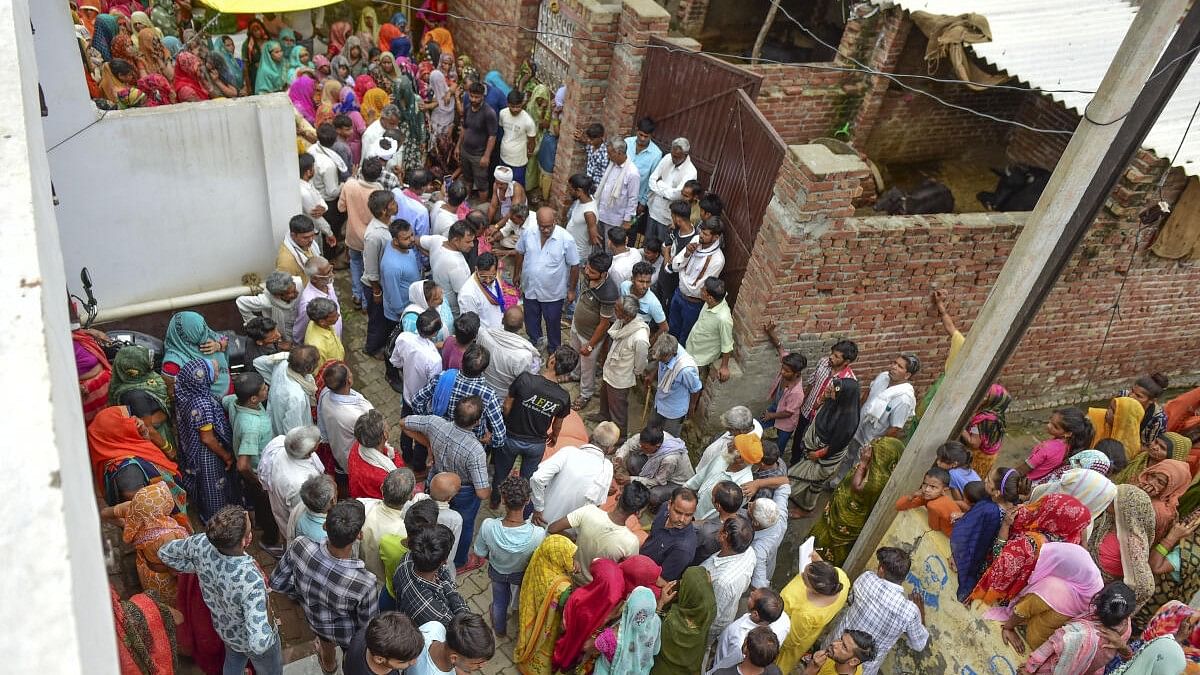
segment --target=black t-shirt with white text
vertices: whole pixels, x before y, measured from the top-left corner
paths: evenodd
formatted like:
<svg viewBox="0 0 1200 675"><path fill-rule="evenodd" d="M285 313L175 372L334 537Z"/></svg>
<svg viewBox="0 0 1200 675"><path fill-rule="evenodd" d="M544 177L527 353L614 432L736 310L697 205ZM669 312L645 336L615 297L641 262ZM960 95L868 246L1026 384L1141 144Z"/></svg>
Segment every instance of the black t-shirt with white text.
<svg viewBox="0 0 1200 675"><path fill-rule="evenodd" d="M512 407L505 420L508 434L527 440L544 440L554 418L564 419L569 415L571 401L570 396L565 389L541 376L526 372L519 375L510 385L508 395L513 398Z"/></svg>

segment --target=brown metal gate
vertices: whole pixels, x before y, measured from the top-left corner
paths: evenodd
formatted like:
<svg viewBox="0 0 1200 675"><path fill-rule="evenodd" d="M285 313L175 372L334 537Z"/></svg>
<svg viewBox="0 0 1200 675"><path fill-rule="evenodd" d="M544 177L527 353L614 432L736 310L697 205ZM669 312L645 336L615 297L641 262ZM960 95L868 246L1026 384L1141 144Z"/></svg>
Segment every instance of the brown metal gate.
<svg viewBox="0 0 1200 675"><path fill-rule="evenodd" d="M725 207L726 232L724 246L726 265L722 276L733 300L736 296L766 209L772 197L774 184L786 151L784 142L754 104L762 79L760 75L706 55L682 49L658 38L652 38L643 63L643 79L636 118L648 116L656 121L655 140L666 149L675 137L687 137L691 144L691 158L697 169L701 183L721 197Z"/></svg>

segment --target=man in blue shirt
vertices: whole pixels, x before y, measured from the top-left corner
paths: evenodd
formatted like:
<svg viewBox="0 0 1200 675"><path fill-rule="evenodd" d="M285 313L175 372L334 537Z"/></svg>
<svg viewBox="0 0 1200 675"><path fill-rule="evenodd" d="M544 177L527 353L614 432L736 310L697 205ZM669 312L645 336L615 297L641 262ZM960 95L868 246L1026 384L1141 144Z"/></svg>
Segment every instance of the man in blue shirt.
<svg viewBox="0 0 1200 675"><path fill-rule="evenodd" d="M397 206L397 212L393 218L406 220L411 224L414 237L418 240L422 236L430 234L429 210L423 200L422 195L425 190L432 182L432 175L429 170L422 168L410 169L406 176L406 187L392 190ZM428 267L427 259L418 249L417 254L423 269Z"/></svg>
<svg viewBox="0 0 1200 675"><path fill-rule="evenodd" d="M562 227L558 225L555 210L549 207L541 207L536 214L537 228L523 229L516 245L516 259L514 267L514 283L521 288L525 310L525 327L531 342L536 345L542 337L542 322L544 317L549 353L554 353L561 344L561 318L563 307L574 300L578 281L580 260L574 238Z"/></svg>
<svg viewBox="0 0 1200 675"><path fill-rule="evenodd" d="M626 138L627 154L639 171L640 183L636 219L632 226L632 231L636 234L644 232L648 215L649 179L663 157L663 152L651 139L656 126L650 117L643 117L638 123L634 136Z"/></svg>
<svg viewBox="0 0 1200 675"><path fill-rule="evenodd" d="M383 253L380 263L379 275L383 294L383 314L389 324L388 334L400 320L403 310L409 303L409 289L411 284L422 279L422 269L416 248L413 227L408 220L399 219L392 222L389 226L391 241Z"/></svg>
<svg viewBox="0 0 1200 675"><path fill-rule="evenodd" d="M654 403L654 410L650 421L660 423L663 429L679 437L683 419L695 408L702 385L695 361L671 334L661 334L651 347L651 356L657 364L657 390ZM648 387L653 375L647 372L646 378Z"/></svg>
<svg viewBox="0 0 1200 675"><path fill-rule="evenodd" d="M649 292L654 269L650 263L642 261L634 264L630 279L623 282L620 287L621 296L631 295L639 302L639 315L651 328L651 336L650 341L652 346L660 335L666 332L668 328L667 317L660 301L654 293Z"/></svg>

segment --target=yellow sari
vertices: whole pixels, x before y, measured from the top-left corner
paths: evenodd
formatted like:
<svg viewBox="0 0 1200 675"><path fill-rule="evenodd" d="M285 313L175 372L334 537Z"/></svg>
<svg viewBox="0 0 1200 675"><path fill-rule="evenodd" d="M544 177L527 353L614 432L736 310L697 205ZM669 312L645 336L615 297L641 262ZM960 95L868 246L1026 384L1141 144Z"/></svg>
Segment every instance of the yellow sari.
<svg viewBox="0 0 1200 675"><path fill-rule="evenodd" d="M781 672L790 673L799 663L801 658L812 646L825 628L837 615L846 603L850 588L850 582L845 572L840 568L836 568L842 588L832 603L825 606L819 606L811 602L808 597L808 588L802 576L797 574L784 588L780 594L784 604L784 611L791 620L791 627L781 646L776 663Z"/></svg>
<svg viewBox="0 0 1200 675"><path fill-rule="evenodd" d="M1107 409L1088 408L1088 416L1095 429L1095 435L1090 447L1094 447L1101 440L1112 439L1122 443L1125 449L1127 459L1131 460L1142 450L1140 426L1145 410L1138 401L1130 397L1118 397L1113 399L1115 407L1112 423L1106 422Z"/></svg>
<svg viewBox="0 0 1200 675"><path fill-rule="evenodd" d="M378 87L370 88L364 95L363 99L360 103L360 111L365 124L369 126L380 117L383 107L389 104L390 99L387 93ZM364 148L364 153L368 150Z"/></svg>
<svg viewBox="0 0 1200 675"><path fill-rule="evenodd" d="M520 589L519 617L521 629L513 659L522 675L550 675L553 649L561 631L563 595L571 586L570 578L576 546L571 540L561 535L548 536L534 553L525 572Z"/></svg>

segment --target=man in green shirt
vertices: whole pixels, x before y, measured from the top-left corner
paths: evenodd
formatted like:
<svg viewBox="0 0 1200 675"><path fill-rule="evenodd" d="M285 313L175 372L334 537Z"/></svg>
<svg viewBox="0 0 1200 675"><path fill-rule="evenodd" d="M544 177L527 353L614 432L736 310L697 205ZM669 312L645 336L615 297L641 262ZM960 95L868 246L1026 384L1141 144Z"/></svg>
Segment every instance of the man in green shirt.
<svg viewBox="0 0 1200 675"><path fill-rule="evenodd" d="M707 379L709 366L720 358L720 364L717 372L718 378L722 383L729 379L729 361L734 347L732 315L726 299L726 290L724 282L717 278L711 277L705 280L701 296L704 302L704 306L687 340L686 351L692 355L701 370L701 381Z"/></svg>

